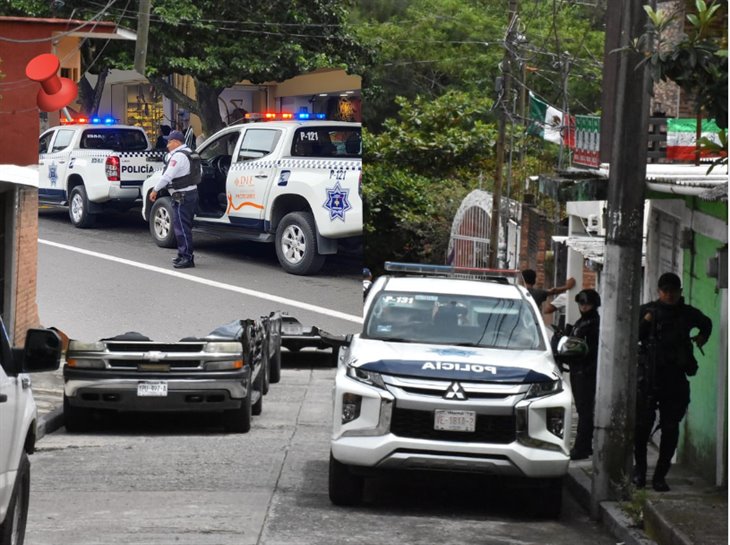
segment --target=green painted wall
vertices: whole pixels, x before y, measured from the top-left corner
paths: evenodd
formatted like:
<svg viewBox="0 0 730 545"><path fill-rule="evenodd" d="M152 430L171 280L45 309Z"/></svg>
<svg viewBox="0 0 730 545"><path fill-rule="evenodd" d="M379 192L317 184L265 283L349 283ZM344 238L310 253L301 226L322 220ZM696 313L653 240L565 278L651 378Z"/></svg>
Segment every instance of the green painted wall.
<svg viewBox="0 0 730 545"><path fill-rule="evenodd" d="M716 290L716 280L706 276L705 267L708 259L715 256L718 248L723 247L723 243L699 234L695 234L694 255L689 251L684 252L683 290L685 302L699 309L713 321L713 333L707 344L703 347L704 356L695 347L695 356L698 360L699 370L695 377L690 377L691 395L691 402L682 427L683 435L680 440L679 460L698 469L703 477L714 483L715 479L716 453L717 397L717 371L720 364L719 341L721 335L727 335L726 331L721 330L721 298L725 293Z"/></svg>

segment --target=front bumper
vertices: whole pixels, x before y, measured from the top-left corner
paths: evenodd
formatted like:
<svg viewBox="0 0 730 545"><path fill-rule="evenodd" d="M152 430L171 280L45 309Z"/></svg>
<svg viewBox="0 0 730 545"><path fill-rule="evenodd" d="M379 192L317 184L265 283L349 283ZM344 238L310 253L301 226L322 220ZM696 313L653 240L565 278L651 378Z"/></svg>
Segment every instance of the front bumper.
<svg viewBox="0 0 730 545"><path fill-rule="evenodd" d="M73 407L127 411L219 411L239 408L249 391L250 369L246 368L239 372L212 373L199 377L181 376L181 374L169 375L158 373L150 374L120 373L110 373L102 371L72 369L67 367L64 370L64 394L69 404ZM167 397L141 397L137 395L137 384L148 381L163 381L167 383Z"/></svg>
<svg viewBox="0 0 730 545"><path fill-rule="evenodd" d="M333 457L341 463L361 468L386 469L440 470L481 473L502 476L541 478L561 477L568 471L572 396L569 389L553 395L526 401L518 387L495 388L492 396L460 401L446 400L437 395L423 395L424 389L414 387L422 381L411 381L390 377L387 390L373 387L352 379L341 368L337 375L334 393L334 422L331 446ZM433 413L434 409L474 410L478 416L476 432L441 432L433 430ZM348 423L341 424L344 392L362 397L359 416ZM554 435L545 428L547 410L564 409L564 438ZM400 382L402 387L394 386L392 382ZM518 413L528 416L518 418Z"/></svg>

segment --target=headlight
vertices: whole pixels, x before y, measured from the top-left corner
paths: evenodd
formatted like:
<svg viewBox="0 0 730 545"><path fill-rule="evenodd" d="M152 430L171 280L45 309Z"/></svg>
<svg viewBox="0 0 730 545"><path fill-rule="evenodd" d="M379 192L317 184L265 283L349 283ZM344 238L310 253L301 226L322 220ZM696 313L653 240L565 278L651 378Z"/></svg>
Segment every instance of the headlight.
<svg viewBox="0 0 730 545"><path fill-rule="evenodd" d="M241 369L243 366L243 360L239 360L229 361L210 361L205 363L205 369L209 371L217 371L228 370Z"/></svg>
<svg viewBox="0 0 730 545"><path fill-rule="evenodd" d="M380 373L369 371L353 366L347 366L347 375L355 380L378 388L385 389L385 384Z"/></svg>
<svg viewBox="0 0 730 545"><path fill-rule="evenodd" d="M93 342L89 343L78 341L73 340L69 342L68 351L87 351L91 352L96 351L105 351L106 345L102 342Z"/></svg>
<svg viewBox="0 0 730 545"><path fill-rule="evenodd" d="M240 354L241 350L241 344L237 342L210 342L205 345L205 352L212 353L227 353Z"/></svg>
<svg viewBox="0 0 730 545"><path fill-rule="evenodd" d="M524 399L531 399L555 394L560 392L563 390L562 385L562 381L560 379L552 381L532 383Z"/></svg>
<svg viewBox="0 0 730 545"><path fill-rule="evenodd" d="M81 368L92 369L102 369L106 368L104 361L100 359L69 358L66 363L70 367L81 369Z"/></svg>

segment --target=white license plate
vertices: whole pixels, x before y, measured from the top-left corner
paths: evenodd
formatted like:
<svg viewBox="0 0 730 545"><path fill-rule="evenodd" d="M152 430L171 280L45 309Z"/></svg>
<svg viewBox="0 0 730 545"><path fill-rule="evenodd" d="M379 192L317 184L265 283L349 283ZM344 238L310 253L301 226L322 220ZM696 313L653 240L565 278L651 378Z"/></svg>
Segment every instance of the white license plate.
<svg viewBox="0 0 730 545"><path fill-rule="evenodd" d="M454 410L435 410L434 427L435 430L450 431L474 432L476 423L476 411Z"/></svg>
<svg viewBox="0 0 730 545"><path fill-rule="evenodd" d="M138 383L137 394L140 397L166 397L168 392L167 382L162 381L158 382L142 382Z"/></svg>

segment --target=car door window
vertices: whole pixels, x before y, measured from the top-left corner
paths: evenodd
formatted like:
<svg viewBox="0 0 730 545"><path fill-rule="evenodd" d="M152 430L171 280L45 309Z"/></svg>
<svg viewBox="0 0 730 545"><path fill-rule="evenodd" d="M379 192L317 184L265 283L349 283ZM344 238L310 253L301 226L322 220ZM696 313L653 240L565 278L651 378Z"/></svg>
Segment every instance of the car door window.
<svg viewBox="0 0 730 545"><path fill-rule="evenodd" d="M55 131L49 131L41 136L39 140L39 154L43 154L48 153L50 144Z"/></svg>
<svg viewBox="0 0 730 545"><path fill-rule="evenodd" d="M265 157L273 152L280 138L281 132L275 129L248 129L245 134L243 140L238 156L238 161L243 161Z"/></svg>
<svg viewBox="0 0 730 545"><path fill-rule="evenodd" d="M71 130L62 130L64 129L58 131L51 150L52 153L61 151L65 149L69 146L74 135L75 131Z"/></svg>
<svg viewBox="0 0 730 545"><path fill-rule="evenodd" d="M199 154L202 161L208 161L216 157L226 155L230 157L232 155L239 137L239 132L235 131L224 135L206 144L204 148L200 150Z"/></svg>

